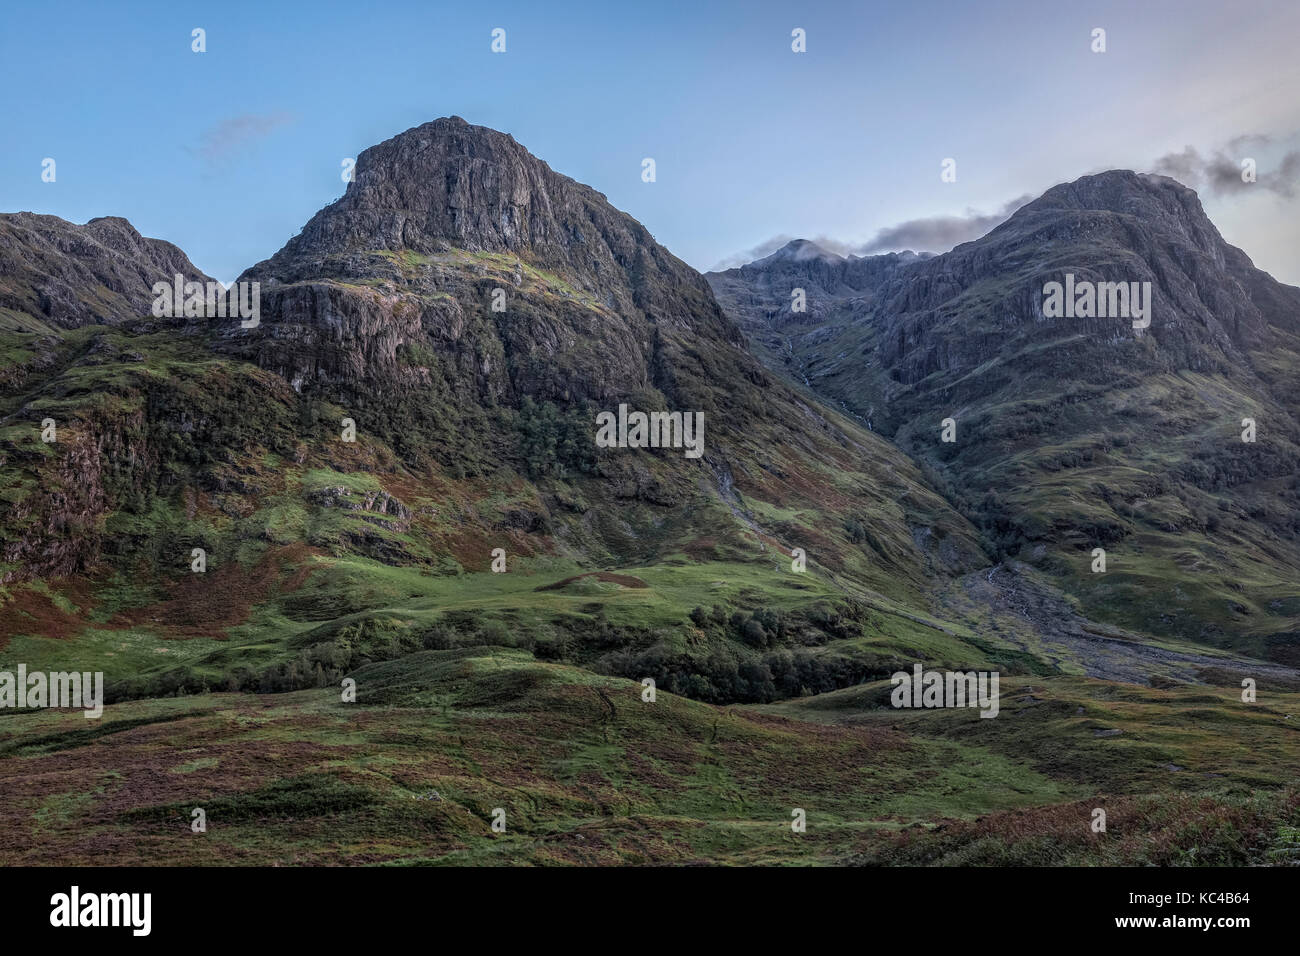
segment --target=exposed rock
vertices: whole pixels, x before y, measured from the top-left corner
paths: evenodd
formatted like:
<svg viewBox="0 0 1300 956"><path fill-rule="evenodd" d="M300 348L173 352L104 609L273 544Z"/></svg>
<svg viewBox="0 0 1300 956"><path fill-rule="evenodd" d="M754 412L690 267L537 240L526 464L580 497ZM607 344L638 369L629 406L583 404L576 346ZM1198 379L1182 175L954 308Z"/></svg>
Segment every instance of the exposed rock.
<svg viewBox="0 0 1300 956"><path fill-rule="evenodd" d="M179 248L168 242L142 237L127 220L117 217L100 217L79 226L54 216L23 212L0 215L0 309L12 309L59 328L70 328L93 324L117 324L128 319L149 317L154 297L151 290L156 282L171 282L177 273L189 281L210 281Z"/></svg>
<svg viewBox="0 0 1300 956"><path fill-rule="evenodd" d="M659 246L639 222L610 206L603 195L553 171L507 135L451 117L419 126L361 153L344 197L319 212L284 248L240 277L262 282L263 327L250 333L232 328L225 333L259 363L308 390L321 387L343 397L401 386L441 385L484 402L515 404L524 393L540 399L608 401L641 388L672 392L676 363L687 342L729 349L741 356L739 331L719 310L703 277ZM502 290L504 311L492 311L494 291Z"/></svg>

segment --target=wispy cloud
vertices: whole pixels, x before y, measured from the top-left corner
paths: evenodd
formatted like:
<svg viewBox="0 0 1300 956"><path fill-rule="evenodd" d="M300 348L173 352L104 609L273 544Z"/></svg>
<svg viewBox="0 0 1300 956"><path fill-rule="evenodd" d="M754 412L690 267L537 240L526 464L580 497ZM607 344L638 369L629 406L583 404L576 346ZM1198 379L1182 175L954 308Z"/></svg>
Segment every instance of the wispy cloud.
<svg viewBox="0 0 1300 956"><path fill-rule="evenodd" d="M271 114L244 114L223 120L207 129L200 135L198 145L191 150L206 162L217 163L228 161L240 151L280 127L287 125L293 121L293 116L285 111Z"/></svg>
<svg viewBox="0 0 1300 956"><path fill-rule="evenodd" d="M962 243L979 238L1006 220L1034 197L1027 194L1009 201L993 212L984 213L968 208L964 214L912 219L881 229L869 240L857 242L846 241L819 235L811 239L818 247L842 256L855 255L860 256L907 250L922 252L943 253ZM795 238L787 235L776 235L748 250L731 255L715 266L713 272L739 266L771 254Z"/></svg>
<svg viewBox="0 0 1300 956"><path fill-rule="evenodd" d="M749 249L729 255L712 267L711 271L720 271L741 266L772 254L796 238L783 234L778 234ZM814 241L820 244L830 241L819 238ZM831 251L837 251L830 245L823 246Z"/></svg>
<svg viewBox="0 0 1300 956"><path fill-rule="evenodd" d="M1245 135L1237 137L1206 156L1189 144L1181 152L1169 153L1159 158L1153 165L1153 172L1169 176L1200 192L1207 192L1216 196L1229 196L1255 189L1264 189L1284 198L1294 198L1300 188L1300 149L1287 150L1276 163L1266 163L1256 154L1271 150L1274 140L1266 135ZM1258 167L1254 184L1242 179L1242 162L1247 158L1257 159Z"/></svg>
<svg viewBox="0 0 1300 956"><path fill-rule="evenodd" d="M996 211L984 214L970 208L964 214L913 219L880 230L875 237L857 247L856 254L862 255L907 250L943 253L962 243L977 239L1012 216L1021 207L1033 199L1033 195L1026 194L1009 201Z"/></svg>

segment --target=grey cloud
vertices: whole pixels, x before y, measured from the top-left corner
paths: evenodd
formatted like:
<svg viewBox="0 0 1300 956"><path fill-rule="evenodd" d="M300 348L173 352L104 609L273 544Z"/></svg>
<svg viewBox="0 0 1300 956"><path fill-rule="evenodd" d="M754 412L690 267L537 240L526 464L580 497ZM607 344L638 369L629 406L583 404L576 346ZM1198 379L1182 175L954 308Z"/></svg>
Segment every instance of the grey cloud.
<svg viewBox="0 0 1300 956"><path fill-rule="evenodd" d="M979 238L1011 216L1014 212L1034 197L1027 194L1007 202L998 211L985 214L970 209L963 215L944 216L913 219L879 230L874 237L864 242L850 242L824 236L813 237L810 241L825 250L842 256L865 255L905 250L939 253L948 251L958 244ZM771 254L789 243L794 237L782 234L774 236L749 250L731 255L714 267L713 271L720 271L746 264Z"/></svg>
<svg viewBox="0 0 1300 956"><path fill-rule="evenodd" d="M853 251L860 255L906 250L943 253L962 243L980 238L993 228L1005 221L1021 207L1032 200L1033 196L1026 194L1008 202L995 212L984 214L968 209L964 215L942 216L915 219L882 229L870 240L857 246Z"/></svg>
<svg viewBox="0 0 1300 956"><path fill-rule="evenodd" d="M722 260L708 271L720 271L741 266L773 254L797 238L786 234L778 234L747 250L730 255ZM854 255L857 249L854 244L823 236L817 236L809 240L823 250L842 256ZM814 250L808 250L807 255L815 254Z"/></svg>
<svg viewBox="0 0 1300 956"><path fill-rule="evenodd" d="M770 255L794 239L786 235L776 235L746 251L735 253L718 262L710 271L722 271L744 265Z"/></svg>
<svg viewBox="0 0 1300 956"><path fill-rule="evenodd" d="M1165 154L1154 163L1153 171L1173 178L1194 189L1218 196L1235 195L1249 189L1262 188L1284 198L1293 198L1300 187L1300 150L1289 150L1276 165L1261 161L1257 153L1271 145L1271 138L1261 135L1243 135L1235 138L1208 156L1204 156L1193 146L1187 146L1180 152ZM1258 162L1257 183L1243 182L1241 162L1249 156Z"/></svg>

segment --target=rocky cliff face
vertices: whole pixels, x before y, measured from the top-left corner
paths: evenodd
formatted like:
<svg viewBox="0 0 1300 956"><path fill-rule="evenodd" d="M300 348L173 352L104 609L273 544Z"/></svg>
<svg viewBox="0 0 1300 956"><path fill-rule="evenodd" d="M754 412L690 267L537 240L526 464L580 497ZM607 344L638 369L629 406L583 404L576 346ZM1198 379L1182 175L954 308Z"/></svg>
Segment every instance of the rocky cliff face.
<svg viewBox="0 0 1300 956"><path fill-rule="evenodd" d="M428 254L458 248L474 252L512 252L525 256L534 266L562 271L578 279L591 294L634 292L642 309L668 308L682 292L675 285L701 290L704 286L698 274L659 246L640 223L609 205L603 194L555 172L508 135L451 116L418 126L359 154L354 179L340 200L321 210L285 248L254 270L292 281L320 270L329 256L364 249L405 249Z"/></svg>
<svg viewBox="0 0 1300 956"><path fill-rule="evenodd" d="M1242 352L1278 342L1278 334L1295 334L1300 291L1282 286L1254 268L1246 254L1226 243L1206 216L1195 193L1169 178L1116 170L1054 187L983 238L920 265L905 278L896 276L882 286L873 313L882 328L881 358L896 381L912 386L935 372L952 373L972 369L1012 348L1056 333L1082 336L1070 350L1077 360L1086 351L1107 370L1138 361L1152 368L1240 372L1247 363ZM1045 318L1043 284L1062 280L1067 272L1084 282L1150 282L1154 293L1151 328L1139 332L1126 317ZM1148 340L1150 348L1110 348L1117 344ZM960 312L959 322L946 321Z"/></svg>
<svg viewBox="0 0 1300 956"><path fill-rule="evenodd" d="M616 395L651 387L670 392L685 342L702 340L740 355L738 330L720 313L703 278L660 246L637 221L610 206L601 194L554 172L508 136L452 117L417 127L359 154L354 181L340 200L320 211L282 250L241 277L263 282L264 329L245 338L250 356L304 388L324 387L348 396L439 380L486 403L517 404L520 398L609 401Z"/></svg>
<svg viewBox="0 0 1300 956"><path fill-rule="evenodd" d="M898 267L882 261L868 283L820 283L817 314L798 323L788 317L790 285L810 279L806 261L796 270L787 257L709 276L741 323L770 330L754 337L776 366L859 416L927 465L967 515L985 527L1004 554L1029 557L1123 624L1215 642L1255 631L1266 642L1295 622L1274 619L1266 609L1289 605L1299 561L1300 423L1295 357L1300 351L1300 289L1279 284L1223 240L1192 191L1168 178L1114 170L1055 187L982 238L935 257ZM1052 317L1045 308L1045 285L1071 274L1077 282L1150 283L1150 327L1136 329L1130 316ZM1121 550L1129 562L1125 572L1092 575L1082 558L1097 546ZM1237 584L1271 564L1281 566L1259 575L1253 604L1241 600ZM1241 441L1245 418L1267 423L1267 439ZM1185 574L1194 553L1225 576ZM952 418L956 440L942 441L941 421ZM829 268L816 259L814 279Z"/></svg>
<svg viewBox="0 0 1300 956"><path fill-rule="evenodd" d="M123 380L146 370L144 353L124 328L146 332L168 324L170 336L178 337L184 323L152 319L153 285L180 274L188 281L210 281L175 245L144 237L125 219L104 216L79 227L52 215L0 214L0 477L5 500L0 507L0 583L44 575L60 577L83 573L97 565L105 543L105 519L121 502L131 484L134 491L157 484L157 454L139 439L143 414L114 404ZM55 439L48 444L40 439L46 421L53 423ZM206 344L194 341L189 347L205 354Z"/></svg>
<svg viewBox="0 0 1300 956"><path fill-rule="evenodd" d="M21 313L54 327L69 328L94 324L113 324L150 315L153 285L181 273L188 281L209 281L177 246L164 241L144 238L123 218L101 216L80 227L54 216L15 213L0 215L0 309Z"/></svg>

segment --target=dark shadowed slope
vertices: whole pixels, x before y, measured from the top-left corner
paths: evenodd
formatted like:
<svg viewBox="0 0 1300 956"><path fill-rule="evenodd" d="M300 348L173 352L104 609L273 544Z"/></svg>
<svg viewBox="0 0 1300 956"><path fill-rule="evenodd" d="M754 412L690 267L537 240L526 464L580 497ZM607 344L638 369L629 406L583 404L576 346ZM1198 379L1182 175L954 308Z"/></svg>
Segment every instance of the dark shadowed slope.
<svg viewBox="0 0 1300 956"><path fill-rule="evenodd" d="M723 302L750 326L767 324L767 361L864 419L928 466L959 507L994 539L1000 552L1036 564L1082 601L1088 614L1143 631L1244 648L1293 664L1297 660L1300 564L1298 374L1300 367L1300 290L1277 283L1221 238L1192 191L1167 178L1115 170L1055 187L984 237L931 259L902 264L885 257L842 265L860 271L876 260L872 281L819 298L817 316L791 315L788 284L813 277L783 268L775 282L757 265L710 276ZM1043 287L1069 274L1079 281L1152 283L1151 327L1137 330L1129 318L1045 318ZM1092 574L1092 549L1107 550L1108 572ZM941 422L955 421L956 442L941 442ZM1245 418L1256 421L1257 441L1241 441Z"/></svg>

